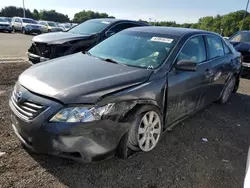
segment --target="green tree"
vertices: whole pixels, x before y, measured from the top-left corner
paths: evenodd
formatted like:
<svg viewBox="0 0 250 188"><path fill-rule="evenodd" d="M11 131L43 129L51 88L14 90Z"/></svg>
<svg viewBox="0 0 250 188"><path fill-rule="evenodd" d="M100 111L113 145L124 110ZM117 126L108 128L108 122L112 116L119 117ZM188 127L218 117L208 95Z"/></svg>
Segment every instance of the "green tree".
<svg viewBox="0 0 250 188"><path fill-rule="evenodd" d="M69 22L70 20L68 16L69 15L65 15L61 13L59 13L54 10L42 10L41 12L40 10L39 16L41 20L45 20L59 22Z"/></svg>
<svg viewBox="0 0 250 188"><path fill-rule="evenodd" d="M34 9L33 11L33 15L34 19L39 20L40 18L40 14L37 9Z"/></svg>
<svg viewBox="0 0 250 188"><path fill-rule="evenodd" d="M6 7L2 8L0 12L0 16L11 17L17 16L19 17L23 17L23 8L19 7L11 6ZM25 9L25 13L26 17L30 18L34 18L33 14L32 13L29 9Z"/></svg>
<svg viewBox="0 0 250 188"><path fill-rule="evenodd" d="M89 10L87 11L84 10L75 14L73 20L71 21L79 23L82 22L86 21L90 19L101 18L114 18L113 16L109 16L107 13L103 13L95 12Z"/></svg>

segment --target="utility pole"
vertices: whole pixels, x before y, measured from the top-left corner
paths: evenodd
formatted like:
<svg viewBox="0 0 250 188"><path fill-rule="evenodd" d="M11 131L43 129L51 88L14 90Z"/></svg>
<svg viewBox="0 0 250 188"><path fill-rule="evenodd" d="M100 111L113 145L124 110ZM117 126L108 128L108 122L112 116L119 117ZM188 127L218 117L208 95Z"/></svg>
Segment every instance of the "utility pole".
<svg viewBox="0 0 250 188"><path fill-rule="evenodd" d="M221 28L220 31L221 31L220 33L221 37L223 34L223 30L225 30Z"/></svg>
<svg viewBox="0 0 250 188"><path fill-rule="evenodd" d="M24 0L23 1L23 16L25 19L25 5Z"/></svg>
<svg viewBox="0 0 250 188"><path fill-rule="evenodd" d="M248 9L249 4L249 0L247 0L247 3L245 13L244 13L242 25L240 30L242 30L244 25L245 20L247 11Z"/></svg>

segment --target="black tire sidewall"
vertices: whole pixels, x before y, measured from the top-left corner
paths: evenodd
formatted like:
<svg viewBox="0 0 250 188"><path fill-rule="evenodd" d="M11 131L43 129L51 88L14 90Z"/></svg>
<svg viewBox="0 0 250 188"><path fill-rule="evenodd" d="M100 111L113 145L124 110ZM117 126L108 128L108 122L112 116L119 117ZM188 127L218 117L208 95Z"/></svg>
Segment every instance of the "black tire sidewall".
<svg viewBox="0 0 250 188"><path fill-rule="evenodd" d="M22 33L25 34L26 34L26 32L24 28L22 28Z"/></svg>
<svg viewBox="0 0 250 188"><path fill-rule="evenodd" d="M233 91L230 93L229 97L225 100L224 101L224 96L226 88L227 86L228 88L228 85L233 78L234 80L234 88L236 84L236 78L237 77L233 76L227 81L229 82L227 82L222 94L220 100L218 101L222 104L226 103L229 99Z"/></svg>
<svg viewBox="0 0 250 188"><path fill-rule="evenodd" d="M159 115L161 123L161 132L160 137L158 141L158 142L155 147L156 147L159 142L160 141L163 130L163 122L162 115L160 111L156 106L150 105L146 105L137 109L135 113L133 114L129 120L129 122L131 125L131 127L129 131L128 140L128 146L131 150L136 151L140 151L139 144L137 139L138 129L142 118L147 112L152 111L156 112Z"/></svg>

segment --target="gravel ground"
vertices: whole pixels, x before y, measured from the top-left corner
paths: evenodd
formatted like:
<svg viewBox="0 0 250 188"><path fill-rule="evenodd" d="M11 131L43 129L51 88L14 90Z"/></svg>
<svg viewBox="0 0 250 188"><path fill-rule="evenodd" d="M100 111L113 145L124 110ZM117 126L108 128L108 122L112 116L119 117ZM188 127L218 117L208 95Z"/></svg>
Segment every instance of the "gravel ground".
<svg viewBox="0 0 250 188"><path fill-rule="evenodd" d="M115 158L98 163L88 164L81 164L73 162L69 160L43 155L39 156L26 151L21 146L11 129L8 104L8 92L4 92L11 89L19 74L30 65L27 63L7 63L0 66L0 152L6 152L0 159L0 187L80 187L89 188L96 187L135 188L139 187L148 188L214 188L235 188L242 187L244 178L247 152L249 146L250 122L250 81L246 79L242 79L240 89L237 94L234 94L228 103L223 105L217 104L213 104L188 119L175 127L172 132L168 132L164 134L161 141L156 149L149 153L140 153L127 160L123 160Z"/></svg>

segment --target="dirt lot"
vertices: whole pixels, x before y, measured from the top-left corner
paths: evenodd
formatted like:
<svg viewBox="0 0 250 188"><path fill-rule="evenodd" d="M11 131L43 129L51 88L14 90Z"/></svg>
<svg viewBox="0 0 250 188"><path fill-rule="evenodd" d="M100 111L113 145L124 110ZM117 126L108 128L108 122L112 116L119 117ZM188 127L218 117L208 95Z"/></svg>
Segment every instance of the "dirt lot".
<svg viewBox="0 0 250 188"><path fill-rule="evenodd" d="M96 187L135 188L139 187L152 188L165 188L169 187L174 188L235 188L242 187L245 170L246 157L249 144L250 126L250 81L246 79L241 79L241 86L239 92L231 97L230 102L224 105L213 104L175 127L171 133L165 133L160 143L156 149L149 153L140 153L127 160L123 160L115 158L98 163L90 164L80 164L64 159L48 156L40 156L29 153L23 149L12 131L9 118L8 97L8 92L2 92L12 88L19 74L30 65L27 63L5 63L0 65L0 151L7 153L0 158L0 187ZM202 138L207 138L208 142L203 141Z"/></svg>

